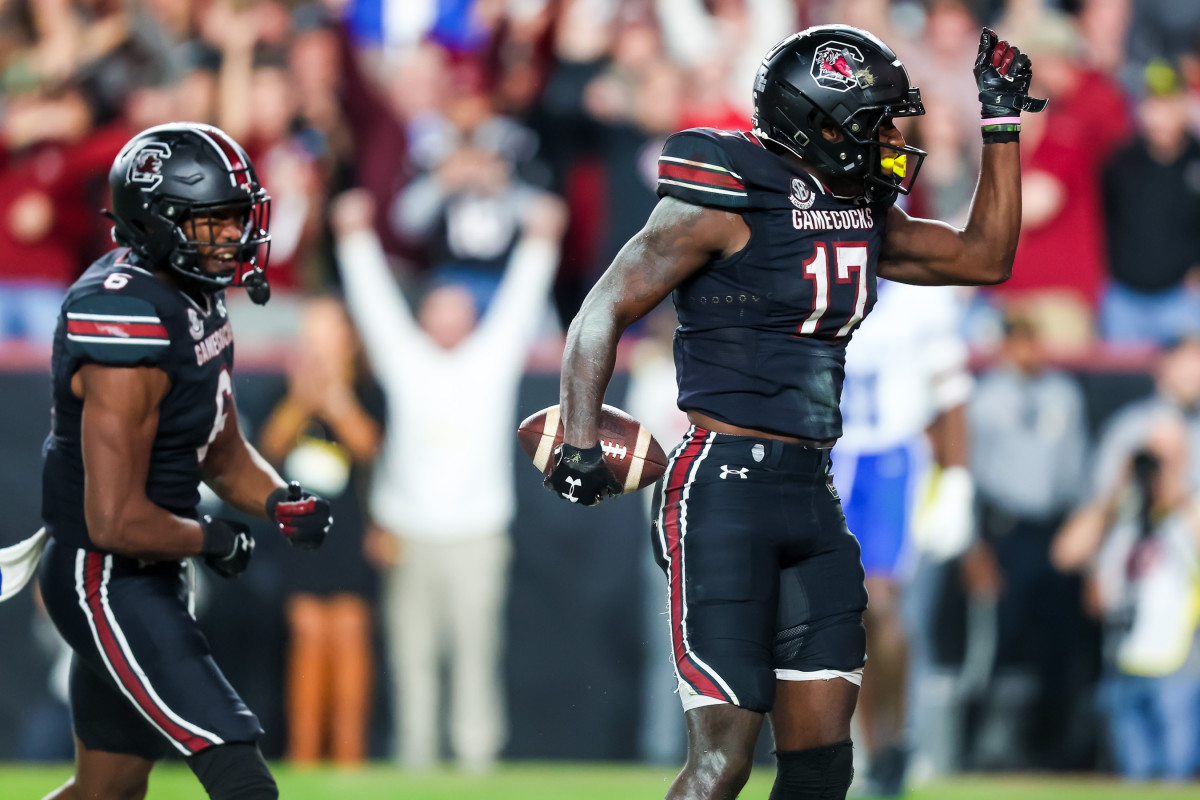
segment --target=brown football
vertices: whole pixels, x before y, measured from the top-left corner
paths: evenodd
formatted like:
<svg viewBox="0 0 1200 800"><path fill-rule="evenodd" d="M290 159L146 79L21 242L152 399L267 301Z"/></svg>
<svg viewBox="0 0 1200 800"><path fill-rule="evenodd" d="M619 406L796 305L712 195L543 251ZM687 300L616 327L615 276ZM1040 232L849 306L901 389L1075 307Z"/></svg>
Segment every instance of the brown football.
<svg viewBox="0 0 1200 800"><path fill-rule="evenodd" d="M603 405L599 422L599 438L608 465L618 480L622 482L626 493L651 485L665 474L667 459L664 450L644 426L624 411L609 405ZM564 429L560 419L560 406L554 405L529 416L520 424L517 434L521 448L544 475L554 467L553 451L564 439Z"/></svg>

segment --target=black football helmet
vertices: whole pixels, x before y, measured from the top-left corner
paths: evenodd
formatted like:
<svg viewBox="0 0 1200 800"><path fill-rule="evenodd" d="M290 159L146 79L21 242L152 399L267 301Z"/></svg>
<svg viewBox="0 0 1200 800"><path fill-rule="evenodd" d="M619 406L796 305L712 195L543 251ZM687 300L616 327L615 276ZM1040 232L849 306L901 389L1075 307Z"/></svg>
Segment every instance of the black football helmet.
<svg viewBox="0 0 1200 800"><path fill-rule="evenodd" d="M109 174L112 210L104 213L114 222L113 237L118 244L130 247L149 268L169 267L206 292L239 286L246 288L253 302L266 303L270 291L264 272L269 259L270 198L260 184L250 159L240 145L218 128L200 123L181 122L151 127L132 138L117 155ZM240 218L243 233L237 242L223 242L187 236L182 226L188 219L209 216ZM213 248L205 252L230 252L228 269L215 274L204 270L200 257L200 247ZM211 226L193 228L197 236L206 229L210 238L216 235Z"/></svg>
<svg viewBox="0 0 1200 800"><path fill-rule="evenodd" d="M873 34L847 25L827 25L809 28L785 39L767 53L758 71L754 87L754 126L757 134L785 148L829 175L862 177L866 198L873 202L908 193L926 153L914 147L895 147L878 142L877 133L884 119L925 114L918 87L911 86L907 72L893 51ZM829 142L822 134L823 125L832 125L844 135L841 142ZM901 157L905 168L885 173L881 160Z"/></svg>

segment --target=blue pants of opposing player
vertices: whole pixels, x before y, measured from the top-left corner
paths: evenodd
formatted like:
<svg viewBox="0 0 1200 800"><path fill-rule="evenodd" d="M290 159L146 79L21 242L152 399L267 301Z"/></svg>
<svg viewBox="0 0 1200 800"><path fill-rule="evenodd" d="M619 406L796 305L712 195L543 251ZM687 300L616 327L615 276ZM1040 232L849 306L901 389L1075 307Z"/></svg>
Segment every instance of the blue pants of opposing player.
<svg viewBox="0 0 1200 800"><path fill-rule="evenodd" d="M848 529L859 540L862 550L862 562L867 577L896 578L906 553L908 523L911 516L914 476L919 457L914 446L905 444L888 450L869 453L844 452L835 447L833 453L834 483L840 495Z"/></svg>

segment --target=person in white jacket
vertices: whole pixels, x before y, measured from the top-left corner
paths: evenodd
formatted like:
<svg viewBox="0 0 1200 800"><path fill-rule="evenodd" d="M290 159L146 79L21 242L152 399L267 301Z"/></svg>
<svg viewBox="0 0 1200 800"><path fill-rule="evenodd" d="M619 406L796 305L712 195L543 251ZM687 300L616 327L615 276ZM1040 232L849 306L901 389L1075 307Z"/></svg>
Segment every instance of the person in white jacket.
<svg viewBox="0 0 1200 800"><path fill-rule="evenodd" d="M482 318L477 321L470 291L450 283L430 290L415 317L390 270L371 223L373 208L364 194L351 191L337 200L332 213L345 298L388 402L389 418L396 421L386 435L370 499L371 516L402 544L387 582L384 613L393 670L398 759L411 769L429 768L437 759L440 666L444 655L450 666L450 738L460 767L473 772L488 771L503 744L506 726L501 693L502 610L506 589L510 547L508 529L515 512L512 466L517 394L531 343L546 317L548 293L556 270L565 215L561 201L546 194L531 204L503 277ZM463 474L464 453L469 453L470 475Z"/></svg>
<svg viewBox="0 0 1200 800"><path fill-rule="evenodd" d="M850 531L859 539L870 604L864 617L868 656L857 713L870 764L867 774L867 792L887 798L904 792L910 749L926 743L908 740L909 636L902 611L902 588L920 583L914 574L919 559L929 567L963 553L972 540L973 482L968 470L965 405L972 387L966 344L958 332L961 304L956 287L920 287L880 280L877 303L847 348L842 402L843 436L833 451L834 479Z"/></svg>

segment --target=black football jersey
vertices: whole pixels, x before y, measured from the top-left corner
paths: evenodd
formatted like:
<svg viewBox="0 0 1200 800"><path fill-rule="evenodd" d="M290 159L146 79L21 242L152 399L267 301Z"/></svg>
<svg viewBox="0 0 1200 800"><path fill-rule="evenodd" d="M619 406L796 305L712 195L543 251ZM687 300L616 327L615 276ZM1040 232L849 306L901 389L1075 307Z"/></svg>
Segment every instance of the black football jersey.
<svg viewBox="0 0 1200 800"><path fill-rule="evenodd" d="M233 338L222 291L200 304L151 272L132 264L127 249L112 251L93 264L68 291L61 308L52 353L52 430L46 442L43 476L43 518L49 533L58 541L73 547L96 549L88 537L84 514L84 473L81 450L82 401L71 390L71 378L81 365L91 363L120 367L144 365L161 369L170 377L170 389L161 403L145 491L150 501L178 515L195 518L202 463L208 447L233 409L231 370L233 366Z"/></svg>
<svg viewBox="0 0 1200 800"><path fill-rule="evenodd" d="M841 433L840 401L846 344L876 299L876 267L885 233L889 202L869 204L834 197L819 181L766 148L753 133L700 128L682 131L668 138L659 161L658 193L694 204L740 212L752 232L748 244L737 254L711 262L684 281L672 294L679 318L674 347L681 410L695 410L735 425L819 440L836 439Z"/></svg>

